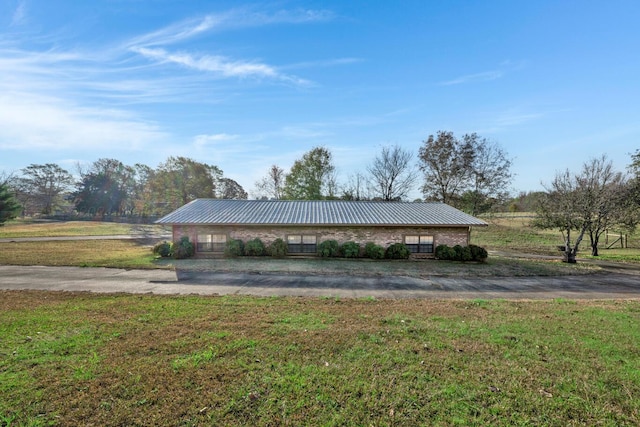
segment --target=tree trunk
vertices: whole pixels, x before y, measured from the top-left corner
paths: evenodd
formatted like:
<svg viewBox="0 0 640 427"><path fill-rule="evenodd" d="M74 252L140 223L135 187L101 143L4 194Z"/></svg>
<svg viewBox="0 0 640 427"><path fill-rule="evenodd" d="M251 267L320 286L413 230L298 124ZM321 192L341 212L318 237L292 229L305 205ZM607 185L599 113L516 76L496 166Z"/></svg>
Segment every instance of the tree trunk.
<svg viewBox="0 0 640 427"><path fill-rule="evenodd" d="M597 232L595 233L592 231L590 231L591 254L593 256L599 256L598 249L599 235Z"/></svg>

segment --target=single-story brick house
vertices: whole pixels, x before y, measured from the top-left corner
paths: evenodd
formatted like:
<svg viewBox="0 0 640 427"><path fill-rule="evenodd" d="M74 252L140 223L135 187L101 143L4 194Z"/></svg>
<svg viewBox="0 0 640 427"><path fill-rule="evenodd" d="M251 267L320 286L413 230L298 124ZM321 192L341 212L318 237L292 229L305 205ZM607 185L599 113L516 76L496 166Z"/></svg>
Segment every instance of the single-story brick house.
<svg viewBox="0 0 640 427"><path fill-rule="evenodd" d="M197 256L214 256L223 253L226 242L233 238L246 242L258 237L266 245L281 237L288 245L289 255L316 254L316 245L323 241L332 239L342 243L352 241L364 246L368 241L386 247L394 243L405 243L415 257L432 257L436 246L441 244L465 246L469 244L470 231L472 226L487 226L485 222L442 203L425 203L346 201L234 200L212 199L196 199L155 222L172 226L174 242L186 235L195 244Z"/></svg>

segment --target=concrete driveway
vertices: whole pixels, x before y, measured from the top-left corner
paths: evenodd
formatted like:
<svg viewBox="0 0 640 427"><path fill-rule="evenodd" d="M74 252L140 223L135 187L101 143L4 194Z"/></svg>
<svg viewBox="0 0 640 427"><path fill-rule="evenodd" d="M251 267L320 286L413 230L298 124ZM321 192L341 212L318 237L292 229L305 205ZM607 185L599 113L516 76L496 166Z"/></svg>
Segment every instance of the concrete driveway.
<svg viewBox="0 0 640 427"><path fill-rule="evenodd" d="M0 266L0 289L13 290L87 291L101 293L136 293L222 295L234 294L264 296L297 296L362 298L371 297L380 298L489 299L494 298L517 299L640 299L640 276L636 274L610 273L601 273L590 275L551 277L516 277L474 278L432 277L424 279L405 277L372 277L337 275L328 276L319 275L259 274L156 270L130 270L101 268Z"/></svg>

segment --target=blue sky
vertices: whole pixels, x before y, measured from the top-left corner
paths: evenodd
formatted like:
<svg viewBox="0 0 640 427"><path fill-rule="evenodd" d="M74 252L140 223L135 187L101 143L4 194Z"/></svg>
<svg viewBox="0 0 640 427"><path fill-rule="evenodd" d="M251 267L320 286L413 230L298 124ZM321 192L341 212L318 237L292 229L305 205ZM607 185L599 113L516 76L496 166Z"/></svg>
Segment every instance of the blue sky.
<svg viewBox="0 0 640 427"><path fill-rule="evenodd" d="M630 161L629 154L640 147L640 32L637 28L640 2L634 1L359 1L266 1L242 3L235 1L115 0L1 0L0 5L0 171L14 172L32 163L56 163L73 172L75 163L89 163L100 158L116 158L127 164L143 163L155 167L173 154L216 165L250 192L255 181L264 176L272 163L287 169L305 152L319 144L332 150L341 180L364 169L383 146L397 144L415 152L429 135L445 129L459 136L472 131L500 144L513 158L514 190L538 190L561 169L577 170L585 160L606 153L622 171Z"/></svg>

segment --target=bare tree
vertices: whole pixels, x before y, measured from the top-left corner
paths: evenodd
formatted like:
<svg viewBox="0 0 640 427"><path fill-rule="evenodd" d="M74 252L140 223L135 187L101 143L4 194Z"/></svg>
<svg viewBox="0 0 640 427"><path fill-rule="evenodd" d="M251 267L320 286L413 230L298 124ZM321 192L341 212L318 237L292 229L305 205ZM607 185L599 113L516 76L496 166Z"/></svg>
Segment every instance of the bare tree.
<svg viewBox="0 0 640 427"><path fill-rule="evenodd" d="M621 223L626 209L627 181L622 173L614 171L612 162L604 155L599 158L591 160L583 165L581 176L577 177L579 187L585 198L585 211L584 215L589 221L589 229L590 243L593 256L598 256L598 245L600 236L611 227Z"/></svg>
<svg viewBox="0 0 640 427"><path fill-rule="evenodd" d="M432 135L425 141L419 151L420 168L424 174L423 195L428 200L434 200L453 205L474 215L489 210L494 204L504 202L508 196L508 187L513 177L510 168L512 163L503 149L497 144L480 137L475 133L463 135L461 139L455 138L452 132L439 131L436 138Z"/></svg>
<svg viewBox="0 0 640 427"><path fill-rule="evenodd" d="M277 200L281 199L283 195L283 189L286 177L286 175L283 169L276 165L272 165L265 177L255 183L255 189L258 197L265 197Z"/></svg>
<svg viewBox="0 0 640 427"><path fill-rule="evenodd" d="M564 241L563 249L565 262L575 263L579 246L588 231L591 241L591 251L594 256L598 256L598 244L600 236L609 228L623 221L625 209L626 181L622 174L614 171L612 163L605 155L584 163L580 174L571 174L568 169L562 173L558 173L545 194L540 200L534 225L540 228L550 229L555 228L562 232ZM572 240L572 232L576 233L575 240Z"/></svg>
<svg viewBox="0 0 640 427"><path fill-rule="evenodd" d="M347 183L342 186L341 195L341 199L346 200L358 201L363 200L370 200L371 198L368 189L366 178L363 174L358 172L348 177Z"/></svg>
<svg viewBox="0 0 640 427"><path fill-rule="evenodd" d="M392 201L405 199L413 188L417 178L417 174L412 162L413 156L411 152L403 149L397 145L391 147L383 147L381 152L367 168L370 178L371 189L373 194L385 201Z"/></svg>

